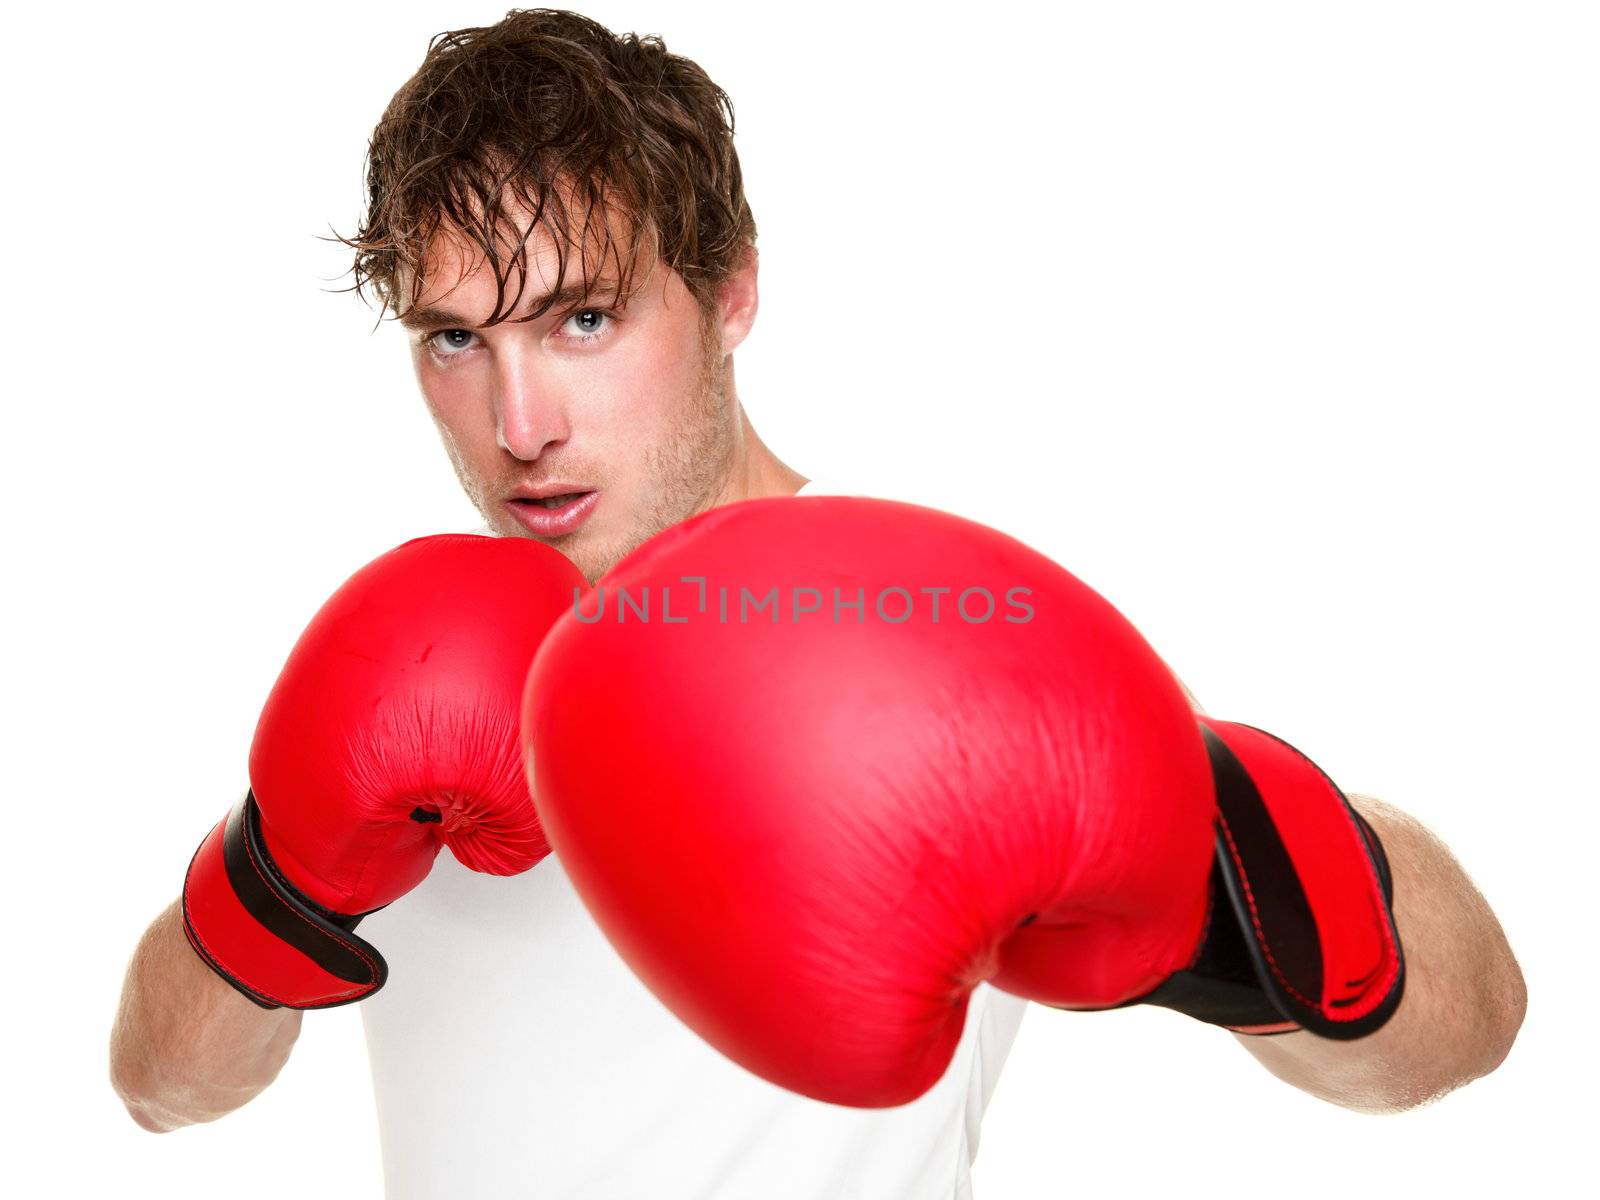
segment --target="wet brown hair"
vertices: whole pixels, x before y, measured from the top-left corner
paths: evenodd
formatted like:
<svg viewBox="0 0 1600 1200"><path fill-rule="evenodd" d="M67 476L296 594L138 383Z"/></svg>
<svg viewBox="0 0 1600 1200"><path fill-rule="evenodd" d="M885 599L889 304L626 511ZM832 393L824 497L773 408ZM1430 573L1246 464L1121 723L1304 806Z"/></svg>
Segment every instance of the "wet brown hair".
<svg viewBox="0 0 1600 1200"><path fill-rule="evenodd" d="M512 316L527 286L529 236L538 221L551 233L558 255L558 288L564 286L574 248L585 295L609 258L623 299L631 293L635 263L662 260L679 274L705 313L712 311L718 285L736 269L757 236L734 147L732 102L696 63L669 52L659 36L618 35L576 12L536 9L513 11L495 25L447 32L434 37L422 65L394 96L372 136L367 159L367 208L358 232L338 239L355 251L354 290L377 304L381 315L398 315L421 297L423 257L435 235L461 237L485 258L498 286L491 324ZM522 319L537 317L550 307L549 301Z"/></svg>

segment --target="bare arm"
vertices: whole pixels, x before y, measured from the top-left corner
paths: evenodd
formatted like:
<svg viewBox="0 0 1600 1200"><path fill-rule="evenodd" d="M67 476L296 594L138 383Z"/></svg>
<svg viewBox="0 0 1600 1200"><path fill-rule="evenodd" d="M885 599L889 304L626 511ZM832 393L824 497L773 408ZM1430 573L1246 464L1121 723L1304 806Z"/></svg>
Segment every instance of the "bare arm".
<svg viewBox="0 0 1600 1200"><path fill-rule="evenodd" d="M1377 1032L1353 1042L1328 1041L1303 1032L1261 1037L1239 1036L1240 1042L1274 1075L1311 1095L1357 1111L1394 1112L1421 1105L1494 1070L1509 1052L1525 1013L1526 993L1521 971L1493 912L1446 847L1419 822L1391 806L1367 797L1349 797L1376 831L1387 853L1393 878L1395 918L1406 962L1405 994L1395 1016Z"/></svg>
<svg viewBox="0 0 1600 1200"><path fill-rule="evenodd" d="M271 1083L285 1063L299 1033L302 1013L294 1009L263 1009L250 1002L204 964L189 945L183 931L179 905L175 902L154 921L136 948L127 973L111 1037L110 1070L112 1084L136 1123L153 1132L167 1132L189 1124L214 1120L246 1103Z"/></svg>

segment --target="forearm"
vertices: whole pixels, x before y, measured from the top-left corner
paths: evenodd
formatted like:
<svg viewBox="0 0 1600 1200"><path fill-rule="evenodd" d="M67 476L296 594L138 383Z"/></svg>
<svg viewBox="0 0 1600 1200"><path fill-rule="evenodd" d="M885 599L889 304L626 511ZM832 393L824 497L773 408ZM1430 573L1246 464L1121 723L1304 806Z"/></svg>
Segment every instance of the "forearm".
<svg viewBox="0 0 1600 1200"><path fill-rule="evenodd" d="M1421 1105L1494 1070L1506 1056L1523 1019L1526 992L1520 970L1494 913L1446 847L1417 821L1388 805L1364 796L1350 799L1376 830L1388 856L1394 883L1394 914L1406 961L1405 995L1394 1017L1376 1032L1356 1041L1330 1041L1301 1032L1270 1036L1240 1036L1241 1043L1274 1075L1319 1098L1359 1111L1392 1112Z"/></svg>
<svg viewBox="0 0 1600 1200"><path fill-rule="evenodd" d="M289 1009L262 1009L246 999L203 963L186 941L179 905L175 903L156 918L137 946L128 970L111 1037L110 1056L111 1083L136 1123L156 1133L218 1118L250 1101L278 1075L299 1033L301 1012Z"/></svg>

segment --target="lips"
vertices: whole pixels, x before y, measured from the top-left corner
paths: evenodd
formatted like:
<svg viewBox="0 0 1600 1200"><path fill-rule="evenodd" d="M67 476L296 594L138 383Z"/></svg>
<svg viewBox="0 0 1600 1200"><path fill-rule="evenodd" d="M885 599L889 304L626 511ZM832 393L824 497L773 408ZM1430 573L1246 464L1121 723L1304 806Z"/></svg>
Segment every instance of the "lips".
<svg viewBox="0 0 1600 1200"><path fill-rule="evenodd" d="M562 537L574 532L590 517L598 502L600 493L590 490L567 490L535 496L518 496L507 501L507 507L518 522L537 537L550 539Z"/></svg>

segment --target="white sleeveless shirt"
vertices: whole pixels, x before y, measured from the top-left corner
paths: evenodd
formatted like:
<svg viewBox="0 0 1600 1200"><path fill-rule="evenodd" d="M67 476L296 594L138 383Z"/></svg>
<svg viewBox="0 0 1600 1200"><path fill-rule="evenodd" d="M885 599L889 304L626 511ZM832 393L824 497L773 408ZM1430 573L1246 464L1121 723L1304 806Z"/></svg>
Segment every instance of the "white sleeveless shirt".
<svg viewBox="0 0 1600 1200"><path fill-rule="evenodd" d="M594 924L554 855L518 877L474 874L444 852L422 886L364 922L360 932L382 950L392 969L387 986L362 1005L390 1200L491 1197L566 1200L968 1200L981 1119L1019 1025L1026 1002L982 984L971 997L964 1033L945 1077L918 1100L894 1109L858 1111L789 1093L745 1071L699 1040L638 981Z"/></svg>

